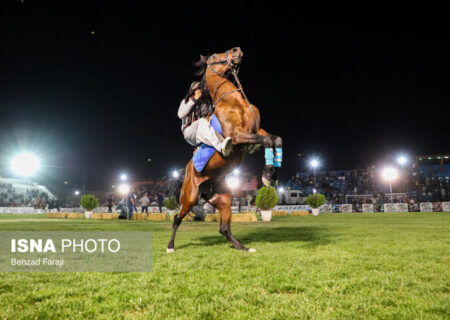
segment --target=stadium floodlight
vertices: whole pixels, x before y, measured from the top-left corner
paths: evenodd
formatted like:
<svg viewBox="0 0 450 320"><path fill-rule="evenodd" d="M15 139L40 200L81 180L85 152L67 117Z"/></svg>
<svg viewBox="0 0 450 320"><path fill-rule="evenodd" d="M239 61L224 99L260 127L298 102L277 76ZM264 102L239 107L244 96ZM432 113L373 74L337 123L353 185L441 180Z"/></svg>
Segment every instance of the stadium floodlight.
<svg viewBox="0 0 450 320"><path fill-rule="evenodd" d="M398 172L395 168L391 167L386 167L388 168L383 169L382 174L384 179L391 181L395 179L397 177L398 173Z"/></svg>
<svg viewBox="0 0 450 320"><path fill-rule="evenodd" d="M128 178L129 177L125 174L121 174L120 176L120 180L122 181L126 181Z"/></svg>
<svg viewBox="0 0 450 320"><path fill-rule="evenodd" d="M232 171L233 175L237 176L240 175L240 169L238 168L236 168Z"/></svg>
<svg viewBox="0 0 450 320"><path fill-rule="evenodd" d="M75 197L76 196L80 195L80 191L76 190L74 193Z"/></svg>
<svg viewBox="0 0 450 320"><path fill-rule="evenodd" d="M14 173L20 176L24 177L28 177L34 175L38 170L40 166L38 158L34 155L30 153L20 153L14 157L11 161L11 168Z"/></svg>
<svg viewBox="0 0 450 320"><path fill-rule="evenodd" d="M226 179L226 181L227 185L233 190L237 188L238 187L240 183L239 178L233 176Z"/></svg>
<svg viewBox="0 0 450 320"><path fill-rule="evenodd" d="M176 170L175 169L172 173L172 175L174 178L178 178L179 176L179 172Z"/></svg>
<svg viewBox="0 0 450 320"><path fill-rule="evenodd" d="M405 156L399 156L397 159L397 163L401 165L402 165L406 164L408 160L407 159Z"/></svg>
<svg viewBox="0 0 450 320"><path fill-rule="evenodd" d="M384 179L389 181L390 190L391 198L391 203L393 203L392 186L392 180L396 179L398 172L395 168L391 167L388 167L384 169L383 168L382 175Z"/></svg>
<svg viewBox="0 0 450 320"><path fill-rule="evenodd" d="M310 162L310 164L312 168L317 168L319 165L319 161L316 159L312 159Z"/></svg>
<svg viewBox="0 0 450 320"><path fill-rule="evenodd" d="M119 186L119 191L120 193L125 195L126 194L129 192L130 188L127 184L123 184Z"/></svg>

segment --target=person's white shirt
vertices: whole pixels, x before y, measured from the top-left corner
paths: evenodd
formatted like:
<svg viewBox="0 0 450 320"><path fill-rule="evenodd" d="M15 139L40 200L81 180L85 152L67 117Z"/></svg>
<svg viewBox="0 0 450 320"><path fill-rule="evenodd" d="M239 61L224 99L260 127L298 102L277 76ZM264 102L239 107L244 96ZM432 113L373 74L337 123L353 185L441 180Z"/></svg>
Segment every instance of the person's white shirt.
<svg viewBox="0 0 450 320"><path fill-rule="evenodd" d="M149 198L145 196L143 196L139 201L142 207L143 206L148 206L150 201L149 202Z"/></svg>

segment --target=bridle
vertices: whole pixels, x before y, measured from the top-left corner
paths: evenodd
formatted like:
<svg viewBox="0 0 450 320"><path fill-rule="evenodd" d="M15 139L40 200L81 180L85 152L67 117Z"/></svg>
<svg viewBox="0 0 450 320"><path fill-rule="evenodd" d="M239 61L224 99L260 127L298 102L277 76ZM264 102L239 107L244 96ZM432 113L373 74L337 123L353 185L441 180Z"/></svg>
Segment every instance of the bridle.
<svg viewBox="0 0 450 320"><path fill-rule="evenodd" d="M218 89L219 89L222 84L226 83L227 78L230 75L225 73L231 70L238 88L227 92L221 95L218 99L213 102L214 107L219 101L227 95L233 93L237 92L241 92L242 95L250 108L253 112L255 117L255 123L254 127L255 133L257 128L257 116L255 111L253 107L246 96L238 77L238 70L237 70L231 66L231 61L229 61L228 55L229 49L225 53L225 59L220 60L218 61L210 62L211 56L207 59L207 67L214 73L220 77L226 80L219 83L221 79L217 81L212 95L213 99L214 99ZM225 70L221 73L218 72L211 67L218 64L225 64L230 68L225 68Z"/></svg>
<svg viewBox="0 0 450 320"><path fill-rule="evenodd" d="M217 75L221 78L228 78L229 74L226 74L226 72L231 70L231 63L228 58L228 49L225 53L225 59L220 60L218 61L210 62L212 56L209 57L207 61L207 66L211 71L212 72ZM212 66L219 64L224 64L230 68L225 68L225 70L221 73L217 72ZM213 99L218 89L222 84L226 82L227 81L223 81L223 82L219 84L220 80L220 78L216 83L213 93Z"/></svg>

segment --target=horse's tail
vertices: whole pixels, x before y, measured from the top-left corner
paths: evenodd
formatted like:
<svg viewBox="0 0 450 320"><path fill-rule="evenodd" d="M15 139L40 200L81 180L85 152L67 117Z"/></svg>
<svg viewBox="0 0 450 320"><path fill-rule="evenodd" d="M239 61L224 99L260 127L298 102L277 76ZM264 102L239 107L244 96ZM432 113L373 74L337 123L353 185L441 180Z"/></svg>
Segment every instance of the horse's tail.
<svg viewBox="0 0 450 320"><path fill-rule="evenodd" d="M179 205L180 205L180 197L182 186L184 182L185 173L185 169L184 169L177 171L178 173L178 177L174 178L169 181L168 196L170 197L174 197Z"/></svg>

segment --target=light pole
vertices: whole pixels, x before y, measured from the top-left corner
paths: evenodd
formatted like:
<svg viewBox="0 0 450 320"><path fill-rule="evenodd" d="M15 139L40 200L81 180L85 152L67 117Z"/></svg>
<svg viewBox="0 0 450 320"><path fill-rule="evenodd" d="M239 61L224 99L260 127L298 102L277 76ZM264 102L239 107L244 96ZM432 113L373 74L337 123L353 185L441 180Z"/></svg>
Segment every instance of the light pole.
<svg viewBox="0 0 450 320"><path fill-rule="evenodd" d="M310 163L311 167L313 168L314 176L314 188L317 188L316 179L316 167L318 167L319 163L320 162L316 159L312 159Z"/></svg>
<svg viewBox="0 0 450 320"><path fill-rule="evenodd" d="M393 180L397 177L398 173L396 169L392 167L388 167L384 169L383 168L382 174L384 179L389 181L390 192L391 198L391 203L393 203L392 184L392 180Z"/></svg>
<svg viewBox="0 0 450 320"><path fill-rule="evenodd" d="M232 192L231 203L233 203L234 192L236 188L238 188L240 181L238 177L234 176L231 176L226 179L226 182L228 186L231 190Z"/></svg>

